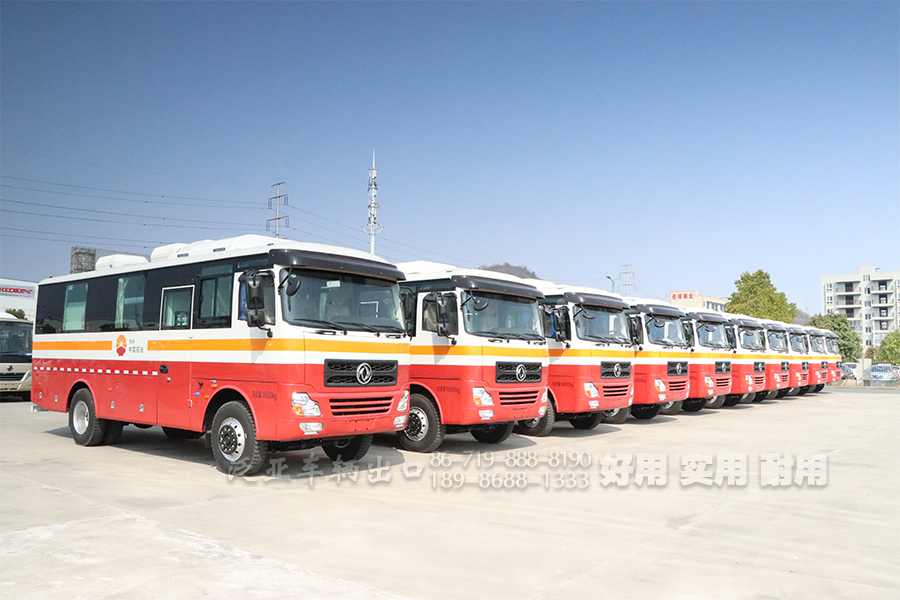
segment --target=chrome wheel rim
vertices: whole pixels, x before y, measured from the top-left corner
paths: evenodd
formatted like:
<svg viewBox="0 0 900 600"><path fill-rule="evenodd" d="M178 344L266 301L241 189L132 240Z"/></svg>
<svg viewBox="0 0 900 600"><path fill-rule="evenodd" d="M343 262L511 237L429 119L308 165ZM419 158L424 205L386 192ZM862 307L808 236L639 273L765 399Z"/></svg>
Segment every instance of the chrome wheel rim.
<svg viewBox="0 0 900 600"><path fill-rule="evenodd" d="M217 437L219 448L224 458L230 462L235 462L239 460L243 453L246 443L246 434L240 422L236 419L232 417L227 417L220 425L217 433Z"/></svg>
<svg viewBox="0 0 900 600"><path fill-rule="evenodd" d="M429 426L428 417L422 409L418 407L411 407L409 413L408 421L405 430L405 434L410 441L418 442L425 438Z"/></svg>
<svg viewBox="0 0 900 600"><path fill-rule="evenodd" d="M78 435L82 435L87 431L90 417L90 412L86 403L82 401L78 401L73 408L73 427Z"/></svg>

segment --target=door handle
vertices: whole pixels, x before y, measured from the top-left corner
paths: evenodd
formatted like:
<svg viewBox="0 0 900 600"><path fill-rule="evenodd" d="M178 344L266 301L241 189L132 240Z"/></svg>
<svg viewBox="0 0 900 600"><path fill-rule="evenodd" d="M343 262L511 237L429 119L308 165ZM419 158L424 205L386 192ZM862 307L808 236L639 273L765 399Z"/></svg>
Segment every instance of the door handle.
<svg viewBox="0 0 900 600"><path fill-rule="evenodd" d="M168 372L168 366L164 364L159 366L159 372L162 374L167 374Z"/></svg>

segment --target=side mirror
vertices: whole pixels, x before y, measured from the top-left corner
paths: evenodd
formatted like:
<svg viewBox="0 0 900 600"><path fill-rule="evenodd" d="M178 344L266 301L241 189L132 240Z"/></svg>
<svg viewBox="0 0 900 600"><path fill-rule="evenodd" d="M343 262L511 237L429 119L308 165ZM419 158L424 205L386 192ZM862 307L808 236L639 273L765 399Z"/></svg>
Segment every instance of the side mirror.
<svg viewBox="0 0 900 600"><path fill-rule="evenodd" d="M629 322L629 327L633 343L637 345L643 344L644 340L641 319L640 315L628 316Z"/></svg>
<svg viewBox="0 0 900 600"><path fill-rule="evenodd" d="M413 292L402 291L400 296L401 300L401 307L403 311L406 333L409 337L413 337L415 335L416 327L415 319L416 315L416 294Z"/></svg>
<svg viewBox="0 0 900 600"><path fill-rule="evenodd" d="M571 338L570 322L568 318L568 309L564 306L554 307L552 315L554 323L556 341L563 342L570 340Z"/></svg>
<svg viewBox="0 0 900 600"><path fill-rule="evenodd" d="M265 275L256 270L247 270L239 278L239 282L245 285L246 293L246 319L249 327L257 327L262 329L266 329L266 316L265 295L263 289L263 281L266 277Z"/></svg>
<svg viewBox="0 0 900 600"><path fill-rule="evenodd" d="M458 321L456 295L453 292L439 294L436 299L437 319L437 333L441 336L448 337L458 335Z"/></svg>
<svg viewBox="0 0 900 600"><path fill-rule="evenodd" d="M731 348L734 349L737 347L735 334L734 330L732 326L727 326L725 332L726 330L726 338Z"/></svg>
<svg viewBox="0 0 900 600"><path fill-rule="evenodd" d="M694 338L694 334L692 322L689 320L682 320L686 342L692 347L695 345Z"/></svg>

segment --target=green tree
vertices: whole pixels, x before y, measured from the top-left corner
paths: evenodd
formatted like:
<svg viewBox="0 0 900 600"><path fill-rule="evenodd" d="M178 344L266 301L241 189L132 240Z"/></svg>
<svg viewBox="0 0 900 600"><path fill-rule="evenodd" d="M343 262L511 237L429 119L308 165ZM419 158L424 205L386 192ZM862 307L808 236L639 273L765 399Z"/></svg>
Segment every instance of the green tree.
<svg viewBox="0 0 900 600"><path fill-rule="evenodd" d="M864 357L867 359L874 360L877 350L875 347L867 347L864 353Z"/></svg>
<svg viewBox="0 0 900 600"><path fill-rule="evenodd" d="M11 315L16 317L16 318L24 320L25 318L25 313L23 309L18 309L8 308L5 312Z"/></svg>
<svg viewBox="0 0 900 600"><path fill-rule="evenodd" d="M895 365L900 365L900 330L889 333L884 337L878 350L875 360L876 363L889 363Z"/></svg>
<svg viewBox="0 0 900 600"><path fill-rule="evenodd" d="M736 291L732 293L726 306L726 311L747 315L752 317L770 319L792 324L797 313L796 304L788 302L785 294L776 290L768 273L762 270L758 270L754 273L744 272L739 279L735 281Z"/></svg>
<svg viewBox="0 0 900 600"><path fill-rule="evenodd" d="M842 358L843 362L857 362L861 355L861 339L859 335L853 331L850 323L845 314L834 314L818 315L811 316L808 324L813 327L823 329L827 329L838 335L838 345Z"/></svg>

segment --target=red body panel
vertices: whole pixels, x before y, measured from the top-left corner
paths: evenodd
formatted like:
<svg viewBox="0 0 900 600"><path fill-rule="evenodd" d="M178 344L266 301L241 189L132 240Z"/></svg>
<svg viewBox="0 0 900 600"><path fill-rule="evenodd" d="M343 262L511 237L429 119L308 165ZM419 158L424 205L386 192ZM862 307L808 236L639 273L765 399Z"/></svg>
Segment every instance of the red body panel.
<svg viewBox="0 0 900 600"><path fill-rule="evenodd" d="M564 365L552 364L549 368L549 387L555 399L557 413L580 413L629 407L629 397L633 383L631 377L608 379L601 378L599 365ZM585 383L593 383L599 392L599 397L589 399L584 390ZM593 407L589 406L591 401L599 403Z"/></svg>
<svg viewBox="0 0 900 600"><path fill-rule="evenodd" d="M681 376L667 376L667 364L638 364L633 365L635 391L634 404L653 404L688 399L690 383L688 372ZM655 386L655 382L658 378L665 384L665 392L658 391Z"/></svg>
<svg viewBox="0 0 900 600"><path fill-rule="evenodd" d="M715 374L715 365L710 363L695 363L689 361L690 393L689 398L709 398L714 396L725 395L731 393L732 384L731 379L731 374ZM711 388L707 385L706 378L710 377L715 385Z"/></svg>

